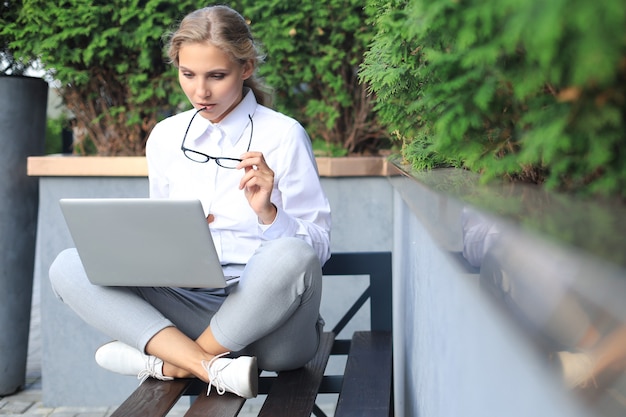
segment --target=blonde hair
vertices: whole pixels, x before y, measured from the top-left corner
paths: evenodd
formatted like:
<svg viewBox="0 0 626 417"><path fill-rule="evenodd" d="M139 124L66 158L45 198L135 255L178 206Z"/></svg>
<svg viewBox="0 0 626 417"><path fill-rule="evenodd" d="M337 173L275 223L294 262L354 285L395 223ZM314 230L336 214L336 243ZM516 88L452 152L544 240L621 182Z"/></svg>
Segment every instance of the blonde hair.
<svg viewBox="0 0 626 417"><path fill-rule="evenodd" d="M184 44L191 43L209 43L227 54L236 62L243 64L250 61L255 70L252 76L244 81L244 85L251 89L259 103L266 106L271 106L272 97L270 88L260 81L256 74L257 67L264 59L261 49L255 42L248 24L239 13L227 6L217 5L196 10L185 16L176 30L166 35L167 53L170 63L178 68L179 62L179 51Z"/></svg>

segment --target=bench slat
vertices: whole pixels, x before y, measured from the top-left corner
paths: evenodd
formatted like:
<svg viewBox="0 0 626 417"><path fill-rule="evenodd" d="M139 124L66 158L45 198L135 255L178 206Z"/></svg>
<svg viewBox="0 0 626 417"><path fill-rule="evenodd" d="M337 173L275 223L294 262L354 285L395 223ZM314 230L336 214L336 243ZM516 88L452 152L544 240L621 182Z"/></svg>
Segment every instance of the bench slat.
<svg viewBox="0 0 626 417"><path fill-rule="evenodd" d="M192 383L192 379L177 379L170 381L162 381L151 378L148 378L129 396L110 417L148 417L165 416Z"/></svg>
<svg viewBox="0 0 626 417"><path fill-rule="evenodd" d="M391 332L355 332L352 340L352 344L346 365L343 385L338 401L335 417L389 417L392 413L392 339Z"/></svg>
<svg viewBox="0 0 626 417"><path fill-rule="evenodd" d="M276 417L283 416L287 417L310 416L314 406L316 395L324 373L333 344L335 336L333 332L325 332L322 336L318 350L314 358L302 368L296 370L280 372L276 380L271 387L269 394L259 413L259 417Z"/></svg>
<svg viewBox="0 0 626 417"><path fill-rule="evenodd" d="M208 397L206 394L206 389L199 395L185 414L184 417L199 417L214 416L233 417L238 415L246 400L243 398L231 393L227 392L223 395L218 395L214 390Z"/></svg>

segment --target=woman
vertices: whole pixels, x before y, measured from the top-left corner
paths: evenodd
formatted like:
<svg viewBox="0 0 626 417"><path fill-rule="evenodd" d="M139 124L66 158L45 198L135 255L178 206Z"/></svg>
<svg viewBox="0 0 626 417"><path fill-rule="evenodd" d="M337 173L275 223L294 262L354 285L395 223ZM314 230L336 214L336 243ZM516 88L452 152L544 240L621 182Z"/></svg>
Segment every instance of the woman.
<svg viewBox="0 0 626 417"><path fill-rule="evenodd" d="M249 398L257 395L258 368L277 371L301 367L315 354L323 324L319 314L321 291L321 266L329 258L330 209L320 183L308 136L299 123L264 106L269 98L255 76L260 56L247 24L240 14L225 6L214 6L195 11L185 17L176 31L169 36L168 55L178 70L180 86L195 109L170 117L156 125L149 138L146 149L151 198L196 198L201 200L225 274L230 279L226 289L100 287L90 284L75 250L70 248L59 255L50 268L50 277L55 293L83 319L116 340L97 349L96 360L100 366L118 373L163 379L197 377L207 382L221 394L227 391Z"/></svg>

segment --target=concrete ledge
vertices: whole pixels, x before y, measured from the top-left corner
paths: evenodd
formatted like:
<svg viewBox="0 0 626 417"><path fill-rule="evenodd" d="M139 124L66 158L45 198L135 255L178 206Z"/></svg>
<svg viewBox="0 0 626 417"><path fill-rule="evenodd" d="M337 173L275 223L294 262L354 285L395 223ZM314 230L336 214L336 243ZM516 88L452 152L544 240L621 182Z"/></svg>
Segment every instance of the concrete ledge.
<svg viewBox="0 0 626 417"><path fill-rule="evenodd" d="M28 158L27 171L29 176L88 176L147 177L148 173L146 159L142 156L116 156L112 157L96 156L50 155L48 156L33 156ZM342 157L338 158L324 157L316 158L319 172L321 177L336 177L385 176L394 175L399 172L393 165L388 163L387 157L377 156L367 157Z"/></svg>

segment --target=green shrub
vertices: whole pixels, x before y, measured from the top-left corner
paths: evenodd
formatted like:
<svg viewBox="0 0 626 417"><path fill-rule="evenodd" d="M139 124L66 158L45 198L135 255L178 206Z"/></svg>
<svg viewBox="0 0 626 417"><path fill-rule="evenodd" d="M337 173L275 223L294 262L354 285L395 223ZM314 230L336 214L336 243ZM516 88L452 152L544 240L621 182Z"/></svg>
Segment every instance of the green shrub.
<svg viewBox="0 0 626 417"><path fill-rule="evenodd" d="M66 105L76 119L78 135L75 139L79 146L87 137L92 141L100 155L138 155L143 154L147 135L157 121L183 101L184 97L180 91L175 74L163 58L161 38L165 30L186 11L193 7L191 1L168 2L156 0L141 1L114 0L107 2L84 0L65 0L53 4L44 0L24 0L18 18L0 30L0 34L8 34L14 38L11 46L16 53L39 57L44 66L60 84L60 91Z"/></svg>
<svg viewBox="0 0 626 417"><path fill-rule="evenodd" d="M76 118L79 149L87 149L91 140L100 155L134 155L143 153L147 135L158 120L188 104L179 88L175 71L166 63L162 49L162 35L187 13L202 5L188 0L175 2L162 0L128 1L66 0L53 4L44 0L23 0L20 14L0 30L0 36L9 35L14 38L11 45L24 56L39 56L44 65L61 84L60 89L66 105ZM349 153L370 152L388 145L385 130L381 129L372 110L372 99L358 82L357 73L365 49L373 34L373 28L366 24L362 3L358 0L304 0L295 5L281 0L239 0L230 4L251 21L254 32L264 46L268 56L261 73L275 90L277 109L295 117L304 124L312 138L325 141L328 148L344 148Z"/></svg>
<svg viewBox="0 0 626 417"><path fill-rule="evenodd" d="M47 156L49 154L55 154L63 152L63 145L62 136L64 127L66 127L68 123L65 115L55 118L48 118L47 121L46 126L45 147L44 152Z"/></svg>
<svg viewBox="0 0 626 417"><path fill-rule="evenodd" d="M545 184L549 188L626 198L626 44L626 11L622 0L585 1L581 0L540 0L428 1L369 0L368 7L378 29L360 74L377 95L376 109L381 120L403 140L404 155L418 170L443 165L462 166L483 174L482 179L507 178Z"/></svg>
<svg viewBox="0 0 626 417"><path fill-rule="evenodd" d="M13 50L8 46L15 40L11 34L0 31L0 75L23 75L33 62L32 56L14 57ZM21 5L17 2L0 1L0 28L7 26L11 22L15 21L20 11Z"/></svg>
<svg viewBox="0 0 626 417"><path fill-rule="evenodd" d="M313 140L324 140L329 148L342 147L349 153L376 153L379 149L389 147L388 134L381 127L372 111L373 99L358 79L358 69L363 59L363 55L374 33L372 25L368 25L362 0L303 0L296 2L280 0L239 0L234 7L242 11L246 18L250 20L253 30L264 46L267 58L261 69L261 74L276 91L275 104L277 109L296 118L303 123Z"/></svg>

